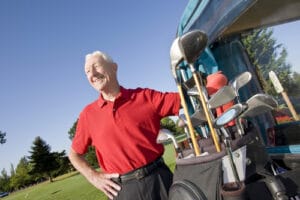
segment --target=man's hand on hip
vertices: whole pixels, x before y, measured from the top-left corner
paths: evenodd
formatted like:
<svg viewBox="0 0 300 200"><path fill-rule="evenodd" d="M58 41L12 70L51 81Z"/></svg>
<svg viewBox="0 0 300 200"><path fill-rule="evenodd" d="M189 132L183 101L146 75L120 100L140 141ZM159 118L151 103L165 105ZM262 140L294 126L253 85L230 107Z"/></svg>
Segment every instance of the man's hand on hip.
<svg viewBox="0 0 300 200"><path fill-rule="evenodd" d="M113 199L113 197L118 195L118 191L122 190L121 189L121 188L118 184L111 180L113 178L118 178L119 176L119 174L115 173L110 174L101 172L96 172L90 179L90 181L94 186L100 190L105 193L105 195L109 197L109 199Z"/></svg>

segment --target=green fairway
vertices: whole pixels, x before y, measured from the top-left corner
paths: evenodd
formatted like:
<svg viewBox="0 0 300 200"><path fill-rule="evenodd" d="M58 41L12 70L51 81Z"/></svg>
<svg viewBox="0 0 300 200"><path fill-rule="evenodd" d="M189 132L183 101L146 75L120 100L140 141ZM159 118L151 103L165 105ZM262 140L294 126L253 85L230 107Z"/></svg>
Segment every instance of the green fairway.
<svg viewBox="0 0 300 200"><path fill-rule="evenodd" d="M31 200L102 200L107 199L103 193L88 183L85 178L76 172L74 172L57 178L53 183L47 182L39 184L11 194L2 200L22 200L26 199ZM165 146L166 152L165 150L164 158L169 167L173 172L175 165L175 152L172 144Z"/></svg>

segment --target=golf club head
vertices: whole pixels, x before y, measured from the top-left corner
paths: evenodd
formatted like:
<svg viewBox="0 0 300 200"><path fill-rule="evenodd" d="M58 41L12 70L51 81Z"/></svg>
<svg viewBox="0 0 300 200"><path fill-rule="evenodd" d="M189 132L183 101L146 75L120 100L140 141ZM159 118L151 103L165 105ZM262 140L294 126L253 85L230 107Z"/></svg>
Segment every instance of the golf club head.
<svg viewBox="0 0 300 200"><path fill-rule="evenodd" d="M166 129L160 129L159 133L156 139L156 142L159 144L161 144L169 140L172 140L173 144L174 144L175 148L178 148L178 145L175 139L174 135L170 130Z"/></svg>
<svg viewBox="0 0 300 200"><path fill-rule="evenodd" d="M167 129L161 129L160 128L159 133L156 139L156 143L161 144L169 140L170 139L169 134L170 131Z"/></svg>
<svg viewBox="0 0 300 200"><path fill-rule="evenodd" d="M177 123L178 127L182 127L181 128L186 126L186 118L184 114L180 114L178 118L179 118L178 121L178 125Z"/></svg>
<svg viewBox="0 0 300 200"><path fill-rule="evenodd" d="M181 52L184 58L189 64L194 63L203 51L205 48L207 44L207 35L203 32L199 30L193 30L195 31L191 31L181 36L179 41L180 45Z"/></svg>
<svg viewBox="0 0 300 200"><path fill-rule="evenodd" d="M174 77L177 77L176 73L176 69L179 64L183 61L183 56L182 54L179 46L180 46L179 42L180 38L179 37L175 39L172 44L170 50L170 55L171 69L173 73Z"/></svg>
<svg viewBox="0 0 300 200"><path fill-rule="evenodd" d="M202 125L207 122L207 120L204 113L203 109L199 107L199 108L195 110L195 111L191 116L191 121L193 126L196 127Z"/></svg>
<svg viewBox="0 0 300 200"><path fill-rule="evenodd" d="M193 127L196 127L201 125L206 122L207 122L207 120L203 111L201 108L199 108L190 116L191 122ZM187 125L187 120L185 115L183 114L182 113L179 117L178 127L179 125L179 127L183 127Z"/></svg>
<svg viewBox="0 0 300 200"><path fill-rule="evenodd" d="M248 107L246 111L240 116L242 117L253 117L275 109L278 105L277 101L271 96L266 94L256 94L247 100L246 103Z"/></svg>
<svg viewBox="0 0 300 200"><path fill-rule="evenodd" d="M196 86L193 87L187 90L187 94L190 96L197 96L198 97L199 96L199 92ZM203 92L205 97L209 96L207 95L207 91L205 87L203 85L202 90Z"/></svg>
<svg viewBox="0 0 300 200"><path fill-rule="evenodd" d="M193 87L187 90L187 94L190 96L199 96L199 93L197 88L195 87Z"/></svg>
<svg viewBox="0 0 300 200"><path fill-rule="evenodd" d="M211 97L208 101L208 105L209 105L211 109L216 108L233 100L236 96L236 94L233 88L229 86L224 86L214 94Z"/></svg>
<svg viewBox="0 0 300 200"><path fill-rule="evenodd" d="M223 113L219 117L215 119L214 123L214 127L219 129L231 121L239 116L247 107L247 106L240 103L234 105Z"/></svg>
<svg viewBox="0 0 300 200"><path fill-rule="evenodd" d="M247 71L242 73L236 77L231 81L230 80L229 85L233 87L236 93L238 94L238 90L242 87L246 85L251 79L252 78L252 74L249 72Z"/></svg>

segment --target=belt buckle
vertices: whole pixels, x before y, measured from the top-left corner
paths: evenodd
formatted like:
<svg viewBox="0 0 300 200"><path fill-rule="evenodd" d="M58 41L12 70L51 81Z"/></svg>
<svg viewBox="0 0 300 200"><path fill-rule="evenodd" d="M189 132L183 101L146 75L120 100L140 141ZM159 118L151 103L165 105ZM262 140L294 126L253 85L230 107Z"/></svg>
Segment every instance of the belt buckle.
<svg viewBox="0 0 300 200"><path fill-rule="evenodd" d="M145 177L145 173L144 170L140 169L136 171L138 172L135 173L135 178L139 180L140 179L144 178Z"/></svg>

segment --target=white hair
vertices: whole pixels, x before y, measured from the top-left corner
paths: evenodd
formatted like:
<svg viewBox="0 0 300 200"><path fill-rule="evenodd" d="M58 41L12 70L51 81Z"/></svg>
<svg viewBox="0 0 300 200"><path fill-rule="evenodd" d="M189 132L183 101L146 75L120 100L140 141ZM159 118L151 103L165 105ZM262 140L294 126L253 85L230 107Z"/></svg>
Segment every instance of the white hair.
<svg viewBox="0 0 300 200"><path fill-rule="evenodd" d="M96 56L99 57L103 58L104 60L110 63L114 63L113 59L107 54L103 52L99 51L93 51L95 52L86 55L85 57L85 61L86 61L92 57Z"/></svg>

